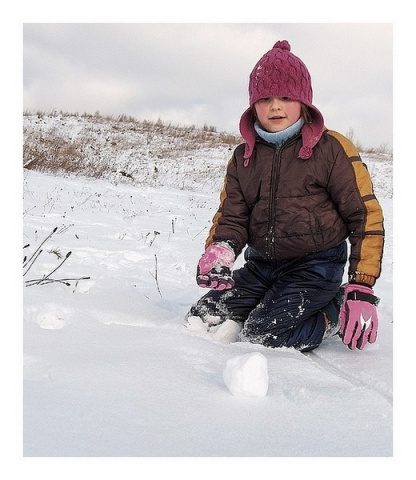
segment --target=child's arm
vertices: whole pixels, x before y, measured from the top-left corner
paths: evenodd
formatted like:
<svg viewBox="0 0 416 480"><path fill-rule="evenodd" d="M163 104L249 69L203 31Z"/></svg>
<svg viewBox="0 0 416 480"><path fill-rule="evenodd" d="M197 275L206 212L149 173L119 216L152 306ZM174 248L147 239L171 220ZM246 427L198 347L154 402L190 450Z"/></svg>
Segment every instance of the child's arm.
<svg viewBox="0 0 416 480"><path fill-rule="evenodd" d="M354 283L360 283L372 287L380 275L384 241L384 230L382 209L374 193L370 175L357 150L351 142L340 134L332 133L338 140L342 148L337 154L330 180L329 187L331 196L350 231L349 238L351 249L349 261L349 282Z"/></svg>
<svg viewBox="0 0 416 480"><path fill-rule="evenodd" d="M236 257L240 254L247 242L248 238L248 230L250 211L242 193L238 178L235 156L233 156L228 164L223 188L220 197L220 204L218 209L212 220L212 225L207 239L205 244L205 248L214 243L226 242L232 247Z"/></svg>

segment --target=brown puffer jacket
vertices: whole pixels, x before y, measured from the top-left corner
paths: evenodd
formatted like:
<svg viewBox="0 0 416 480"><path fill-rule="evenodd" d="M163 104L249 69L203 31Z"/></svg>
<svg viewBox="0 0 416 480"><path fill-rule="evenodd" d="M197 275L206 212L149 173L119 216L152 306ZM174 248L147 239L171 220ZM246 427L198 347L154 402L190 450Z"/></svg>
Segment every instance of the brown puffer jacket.
<svg viewBox="0 0 416 480"><path fill-rule="evenodd" d="M297 157L303 143L300 134L288 140L280 149L258 139L248 165L244 166L244 144L239 145L235 150L228 166L218 211L215 215L206 246L213 242L230 241L238 256L247 244L267 259L290 259L331 248L348 238L351 245L348 271L356 273L355 280L373 285L380 274L384 239L383 212L374 194L370 176L355 147L349 140L337 132L326 130L313 150L312 156L307 161Z"/></svg>

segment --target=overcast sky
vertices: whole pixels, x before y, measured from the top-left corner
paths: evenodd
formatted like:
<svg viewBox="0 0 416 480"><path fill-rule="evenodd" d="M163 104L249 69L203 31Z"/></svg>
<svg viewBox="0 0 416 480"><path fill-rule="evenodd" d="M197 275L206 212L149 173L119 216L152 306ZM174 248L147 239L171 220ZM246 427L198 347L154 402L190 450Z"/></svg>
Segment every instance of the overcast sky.
<svg viewBox="0 0 416 480"><path fill-rule="evenodd" d="M238 132L239 117L248 106L248 77L256 62L278 40L286 39L290 42L293 53L302 59L311 73L315 104L324 115L326 126L345 134L352 130L354 137L364 147L393 146L393 27L391 23L230 23L113 23L24 23L23 28L24 77L23 109L49 111L53 109L79 113L126 114L142 119L159 119L171 123L215 126L217 131Z"/></svg>

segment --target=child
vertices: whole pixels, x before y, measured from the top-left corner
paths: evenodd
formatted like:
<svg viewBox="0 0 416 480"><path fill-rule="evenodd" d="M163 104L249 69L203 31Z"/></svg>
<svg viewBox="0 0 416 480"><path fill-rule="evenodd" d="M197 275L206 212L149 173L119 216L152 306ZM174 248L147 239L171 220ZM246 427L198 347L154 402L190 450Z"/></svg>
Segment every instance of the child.
<svg viewBox="0 0 416 480"><path fill-rule="evenodd" d="M288 41L280 41L256 63L249 80L249 107L240 119L240 132L245 142L236 148L228 165L219 208L213 219L213 224L197 269L197 285L212 289L192 307L187 317L189 322L197 316L207 329L225 323L239 326L239 339L272 347L292 347L302 351L309 351L319 346L324 338L339 332L343 341L350 349L363 348L376 340L378 323L376 306L378 301L372 289L380 274L384 239L383 213L373 191L369 174L353 144L342 135L325 127L322 114L312 103L312 89L310 75L302 61L291 53ZM231 273L234 262L246 245L244 266ZM346 260L350 263L348 284L341 286ZM346 238L351 245L348 258Z"/></svg>

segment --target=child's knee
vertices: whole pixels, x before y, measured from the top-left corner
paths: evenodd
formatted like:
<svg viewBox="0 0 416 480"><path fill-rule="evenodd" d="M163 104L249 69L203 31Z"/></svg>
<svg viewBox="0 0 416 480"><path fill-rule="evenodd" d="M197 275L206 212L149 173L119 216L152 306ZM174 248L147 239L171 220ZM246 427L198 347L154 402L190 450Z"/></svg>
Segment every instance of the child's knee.
<svg viewBox="0 0 416 480"><path fill-rule="evenodd" d="M287 325L287 323L274 320L276 326L272 328L270 322L262 322L257 319L248 319L245 323L240 335L240 340L263 345L267 347L278 348L284 347L297 349L303 351L308 351L318 347L321 343L325 333L326 325L323 315L319 313L305 320L300 324L294 328Z"/></svg>

